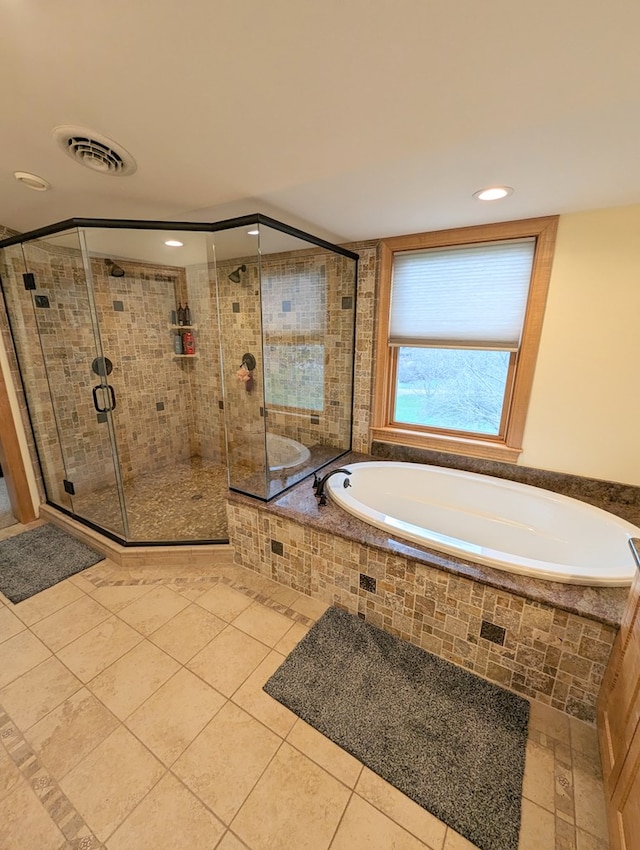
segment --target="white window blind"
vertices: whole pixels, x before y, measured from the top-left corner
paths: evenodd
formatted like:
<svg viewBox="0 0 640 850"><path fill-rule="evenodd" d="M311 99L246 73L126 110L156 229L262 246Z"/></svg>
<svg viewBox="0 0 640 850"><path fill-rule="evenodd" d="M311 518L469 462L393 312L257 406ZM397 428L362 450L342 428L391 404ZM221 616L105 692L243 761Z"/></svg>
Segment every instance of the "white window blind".
<svg viewBox="0 0 640 850"><path fill-rule="evenodd" d="M535 246L535 238L403 252L394 254L389 342L392 346L413 345L435 347L462 347L515 350L519 345L527 300Z"/></svg>

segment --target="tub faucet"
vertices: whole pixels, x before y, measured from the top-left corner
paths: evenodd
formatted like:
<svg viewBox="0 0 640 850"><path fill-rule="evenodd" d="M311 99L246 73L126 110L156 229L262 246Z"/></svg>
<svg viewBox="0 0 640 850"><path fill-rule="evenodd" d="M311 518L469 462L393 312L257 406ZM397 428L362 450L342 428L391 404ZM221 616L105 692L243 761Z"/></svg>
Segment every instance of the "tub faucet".
<svg viewBox="0 0 640 850"><path fill-rule="evenodd" d="M324 477L320 479L315 475L313 485L316 497L319 497L319 506L323 506L327 504L327 499L325 491L325 486L328 479L332 476L338 473L342 473L349 476L353 473L345 468L340 468L329 472ZM345 478L342 486L346 488L351 486L349 479Z"/></svg>

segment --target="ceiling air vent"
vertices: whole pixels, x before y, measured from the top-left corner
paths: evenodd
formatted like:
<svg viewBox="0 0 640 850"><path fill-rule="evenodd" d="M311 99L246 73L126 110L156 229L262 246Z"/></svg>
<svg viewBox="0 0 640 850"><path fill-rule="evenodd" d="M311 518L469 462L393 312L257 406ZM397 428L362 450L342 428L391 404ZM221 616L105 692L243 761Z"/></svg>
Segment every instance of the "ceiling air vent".
<svg viewBox="0 0 640 850"><path fill-rule="evenodd" d="M116 176L123 176L131 174L136 170L136 163L132 156L120 145L108 138L85 128L65 125L54 128L53 135L58 145L67 155L80 164L96 172Z"/></svg>

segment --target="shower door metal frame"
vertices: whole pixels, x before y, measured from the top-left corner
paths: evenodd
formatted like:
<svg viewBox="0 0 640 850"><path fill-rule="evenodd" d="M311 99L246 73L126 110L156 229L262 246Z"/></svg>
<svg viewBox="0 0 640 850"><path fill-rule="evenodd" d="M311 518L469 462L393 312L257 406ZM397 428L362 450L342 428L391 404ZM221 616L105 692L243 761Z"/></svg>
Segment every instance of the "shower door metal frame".
<svg viewBox="0 0 640 850"><path fill-rule="evenodd" d="M76 228L79 235L83 229L100 228L113 229L174 231L214 233L250 225L263 225L309 243L354 260L356 286L354 294L353 351L355 355L355 345L357 290L358 254L348 249L260 213L254 213L215 222L184 222L126 219L72 218L0 240L0 249L37 240ZM130 541L122 538L100 525L50 501L47 493L47 503L71 517L104 535L125 547L181 545L186 546L227 542L219 540L175 541ZM112 441L114 462L124 523L126 523L126 507L120 467L116 443ZM353 428L353 397L355 370L355 356L352 358L351 383L352 410L349 447L321 466L320 469L351 451ZM83 263L87 274L88 255L83 238L82 249ZM113 423L107 413L111 438L115 437ZM29 409L28 398L25 390L28 414L33 431L33 418ZM295 482L271 498L281 495L299 482ZM272 499L253 496L256 500L268 502ZM36 454L42 470L42 462L36 445ZM23 386L24 382L20 364L18 360ZM86 279L91 280L89 273ZM309 477L314 473L310 470Z"/></svg>

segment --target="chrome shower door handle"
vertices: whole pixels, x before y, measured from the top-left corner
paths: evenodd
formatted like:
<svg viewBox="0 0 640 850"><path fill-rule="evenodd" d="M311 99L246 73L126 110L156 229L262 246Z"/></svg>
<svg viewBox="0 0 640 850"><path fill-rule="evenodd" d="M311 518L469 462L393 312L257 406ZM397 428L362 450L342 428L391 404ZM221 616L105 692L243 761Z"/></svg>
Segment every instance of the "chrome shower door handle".
<svg viewBox="0 0 640 850"><path fill-rule="evenodd" d="M116 399L115 392L112 386L108 384L100 384L93 387L92 391L94 407L98 413L105 413L114 410L116 407ZM97 394L98 390L106 390L107 388L110 392L111 404L110 406L102 407L99 404Z"/></svg>

